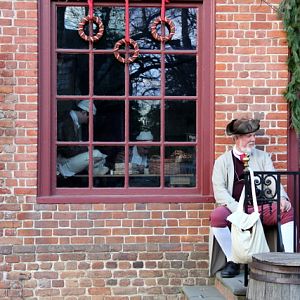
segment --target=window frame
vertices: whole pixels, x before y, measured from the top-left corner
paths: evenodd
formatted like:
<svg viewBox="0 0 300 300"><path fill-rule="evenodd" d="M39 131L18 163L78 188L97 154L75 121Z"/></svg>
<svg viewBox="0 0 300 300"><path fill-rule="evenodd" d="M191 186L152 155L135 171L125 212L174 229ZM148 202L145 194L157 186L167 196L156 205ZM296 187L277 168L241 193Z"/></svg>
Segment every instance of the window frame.
<svg viewBox="0 0 300 300"><path fill-rule="evenodd" d="M91 190L87 188L71 188L77 193L70 193L70 189L56 188L55 183L56 169L54 165L56 158L56 151L52 151L54 143L52 131L55 125L56 119L51 116L54 104L52 92L56 72L50 72L52 63L56 61L55 57L56 53L53 48L56 43L55 35L51 36L52 20L52 5L62 2L59 1L44 0L39 2L39 126L38 159L38 188L37 203L105 203L152 202L212 202L211 174L214 158L214 46L215 36L214 32L215 20L214 1L209 0L199 1L184 1L173 0L172 3L181 3L185 8L189 5L201 4L202 8L200 9L202 21L198 26L199 37L198 42L201 46L197 47L197 55L200 59L201 68L197 68L197 101L199 101L196 124L198 136L196 150L197 156L196 175L198 188L167 188L163 190L159 188L95 188ZM67 5L78 4L78 2L71 2ZM120 1L113 1L112 3L120 3Z"/></svg>

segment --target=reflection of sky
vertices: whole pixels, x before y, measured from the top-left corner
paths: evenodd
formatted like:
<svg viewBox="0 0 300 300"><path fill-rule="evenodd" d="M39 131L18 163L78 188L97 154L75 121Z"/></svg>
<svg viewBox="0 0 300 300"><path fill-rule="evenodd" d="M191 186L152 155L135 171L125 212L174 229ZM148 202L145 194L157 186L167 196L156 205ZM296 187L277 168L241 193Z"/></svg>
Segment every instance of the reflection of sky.
<svg viewBox="0 0 300 300"><path fill-rule="evenodd" d="M78 25L79 23L85 15L85 8L83 7L66 7L65 14L64 23L65 29L73 30L77 30L78 29Z"/></svg>
<svg viewBox="0 0 300 300"><path fill-rule="evenodd" d="M144 116L148 114L151 110L151 109L159 107L160 103L160 101L158 100L140 100L138 101L137 101L139 105L139 111L142 116Z"/></svg>
<svg viewBox="0 0 300 300"><path fill-rule="evenodd" d="M130 74L132 77L130 81L131 87L131 95L138 96L160 96L161 82L160 59L160 55L152 55L140 55L139 61L129 65ZM188 30L188 37L190 40L192 48L195 49L197 44L197 8L175 8L166 10L166 17L172 20L175 25L175 33L172 40L177 42L178 47L183 47L182 24L182 20L184 13L187 18ZM145 44L154 41L148 41L145 33L145 26L149 26L146 29L150 32L150 27L155 18L160 15L160 8L130 8L130 31L132 36L137 35L145 35L145 41L143 38L139 40L140 48L143 48L142 42ZM87 6L83 7L75 6L66 7L64 23L66 29L74 30L78 30L78 24L86 14ZM109 28L105 28L106 31L120 32L124 32L124 8L113 7L110 12L109 21ZM139 104L141 116L146 116L154 105L160 105L152 101L147 102L143 100ZM97 8L95 6L94 11L95 15L101 17L103 12L101 7ZM166 43L166 50L172 47ZM159 30L159 25L157 29Z"/></svg>
<svg viewBox="0 0 300 300"><path fill-rule="evenodd" d="M160 107L160 101L158 100L138 100L136 101L138 104L138 111L140 115L139 120L139 121L143 123L143 125L148 125L150 121L151 116L148 116L148 114L152 111L150 110L159 109Z"/></svg>
<svg viewBox="0 0 300 300"><path fill-rule="evenodd" d="M173 40L180 40L182 44L182 30L181 32L182 24L182 19L181 21L182 15L182 11L185 9L171 9L166 11L166 17L172 20L175 26L175 33L172 39ZM193 8L189 8L188 11L188 32L189 38L193 47L196 47L197 43L197 31L196 24L197 18L196 20L197 14L197 9Z"/></svg>
<svg viewBox="0 0 300 300"><path fill-rule="evenodd" d="M160 55L145 55L141 56L141 61L134 63L130 64L129 67L131 78L130 82L132 90L131 93L132 95L147 96L159 96L160 94L161 79L160 64ZM143 64L140 64L142 60Z"/></svg>
<svg viewBox="0 0 300 300"><path fill-rule="evenodd" d="M195 8L184 9L180 8L175 8L166 10L166 17L172 20L175 26L175 33L172 40L180 41L181 45L183 40L181 26L182 28L182 16L184 10L188 10L187 16L188 28L188 34L192 47L195 48L197 41L197 32L196 23L197 9ZM144 29L145 24L149 23L149 30L150 32L150 27L155 17L160 15L160 9L156 8L148 8L144 9L138 8L130 8L130 30L132 35L144 32L143 27ZM85 7L77 7L67 6L65 13L65 29L77 30L79 23L85 15L86 13ZM124 31L124 8L113 8L110 12L109 29L105 30L111 30ZM101 7L93 9L95 14L100 17L102 16ZM169 48L168 44L165 45Z"/></svg>

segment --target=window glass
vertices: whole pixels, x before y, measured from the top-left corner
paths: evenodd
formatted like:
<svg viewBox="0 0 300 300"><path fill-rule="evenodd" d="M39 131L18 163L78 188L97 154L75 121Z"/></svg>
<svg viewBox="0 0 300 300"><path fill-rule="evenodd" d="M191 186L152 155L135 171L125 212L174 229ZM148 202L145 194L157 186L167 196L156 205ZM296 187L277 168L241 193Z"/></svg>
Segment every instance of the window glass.
<svg viewBox="0 0 300 300"><path fill-rule="evenodd" d="M97 108L97 113L94 117L94 141L113 141L117 142L124 141L125 137L125 105L124 100L107 100L105 101L97 100L93 102Z"/></svg>
<svg viewBox="0 0 300 300"><path fill-rule="evenodd" d="M165 187L194 187L196 184L195 179L196 181L196 156L195 147L166 147L164 169Z"/></svg>
<svg viewBox="0 0 300 300"><path fill-rule="evenodd" d="M110 55L102 54L100 55L96 55L92 58L94 58L94 89L94 95L125 95L125 90L124 79L125 81L124 65L117 61L113 55L109 54Z"/></svg>
<svg viewBox="0 0 300 300"><path fill-rule="evenodd" d="M102 153L106 155L105 159L104 159L97 163L94 162L93 175L93 187L97 188L114 187L124 187L125 179L125 148L118 146L107 146L103 147L95 147Z"/></svg>
<svg viewBox="0 0 300 300"><path fill-rule="evenodd" d="M160 100L137 100L135 101L130 101L129 119L130 131L130 140L135 141L140 132L146 130L151 132L153 137L153 141L160 141Z"/></svg>
<svg viewBox="0 0 300 300"><path fill-rule="evenodd" d="M196 73L196 56L176 55L166 55L166 82L165 87L166 91L166 95L175 96L183 96L181 95L190 96L196 96L196 80L197 82Z"/></svg>
<svg viewBox="0 0 300 300"><path fill-rule="evenodd" d="M167 141L191 141L195 140L196 134L196 101L191 101L184 100L182 101L166 101L165 108L165 137Z"/></svg>
<svg viewBox="0 0 300 300"><path fill-rule="evenodd" d="M78 25L81 20L87 15L87 9L84 7L73 7L70 6L66 7L57 7L57 48L70 49L72 48L77 49L88 49L88 45L78 34Z"/></svg>
<svg viewBox="0 0 300 300"><path fill-rule="evenodd" d="M58 187L88 187L88 177L86 176L88 167L89 158L89 154L88 147L81 146L75 145L70 146L57 146L57 163L56 174L57 178L56 182Z"/></svg>
<svg viewBox="0 0 300 300"><path fill-rule="evenodd" d="M197 10L193 8L173 8L175 9L170 9L166 11L166 17L172 20L174 24L175 28L175 32L174 36L170 42L166 44L166 49L183 49L187 50L196 49L197 43Z"/></svg>
<svg viewBox="0 0 300 300"><path fill-rule="evenodd" d="M65 54L59 53L57 56L57 95L88 95L89 91L89 59L88 55L84 54Z"/></svg>
<svg viewBox="0 0 300 300"><path fill-rule="evenodd" d="M129 187L160 187L160 170L149 169L149 163L152 157L157 157L159 154L159 147L147 146L141 145L137 145L132 147L130 151L129 176Z"/></svg>
<svg viewBox="0 0 300 300"><path fill-rule="evenodd" d="M140 55L138 59L132 63L129 67L130 73L130 94L134 96L159 96L161 92L161 55L151 54L153 55Z"/></svg>

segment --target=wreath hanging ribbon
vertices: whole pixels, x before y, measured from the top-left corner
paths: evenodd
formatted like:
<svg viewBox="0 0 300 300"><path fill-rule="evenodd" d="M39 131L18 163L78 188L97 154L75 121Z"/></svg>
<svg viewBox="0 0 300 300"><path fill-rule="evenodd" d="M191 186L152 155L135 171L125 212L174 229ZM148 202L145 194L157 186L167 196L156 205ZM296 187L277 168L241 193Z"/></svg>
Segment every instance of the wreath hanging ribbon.
<svg viewBox="0 0 300 300"><path fill-rule="evenodd" d="M129 29L129 0L125 0L125 37L122 39L116 42L113 51L115 58L122 63L132 63L139 55L139 48L137 42L130 38ZM133 55L125 58L120 55L119 50L122 45L128 46L128 47L132 46L134 50Z"/></svg>
<svg viewBox="0 0 300 300"><path fill-rule="evenodd" d="M85 40L86 41L92 42L96 42L103 36L104 30L104 26L100 18L96 16L93 15L93 11L94 5L93 0L88 0L89 11L89 15L84 17L80 22L78 25L78 32L81 38ZM96 35L90 36L91 35L86 35L84 31L84 26L91 21L98 25L98 33L97 31Z"/></svg>
<svg viewBox="0 0 300 300"><path fill-rule="evenodd" d="M166 42L172 39L172 38L175 33L175 26L172 20L168 18L166 18L165 13L165 4L170 2L168 1L170 0L162 0L161 7L161 16L156 18L152 24L151 27L151 33L154 39L159 41L162 42L162 41ZM157 28L158 24L165 24L169 31L169 34L164 36L159 35L157 32Z"/></svg>

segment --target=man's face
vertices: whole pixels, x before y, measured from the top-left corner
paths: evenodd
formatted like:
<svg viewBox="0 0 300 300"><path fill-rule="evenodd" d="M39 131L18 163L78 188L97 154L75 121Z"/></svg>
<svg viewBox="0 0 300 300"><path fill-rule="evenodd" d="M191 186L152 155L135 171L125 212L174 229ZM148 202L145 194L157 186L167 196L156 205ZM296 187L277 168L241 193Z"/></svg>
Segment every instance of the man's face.
<svg viewBox="0 0 300 300"><path fill-rule="evenodd" d="M252 150L255 146L255 133L250 133L248 134L239 135L236 137L235 144L236 146L239 151L247 153L251 153Z"/></svg>
<svg viewBox="0 0 300 300"><path fill-rule="evenodd" d="M78 115L78 120L80 124L87 124L88 122L89 117L89 113L87 111L81 110Z"/></svg>

